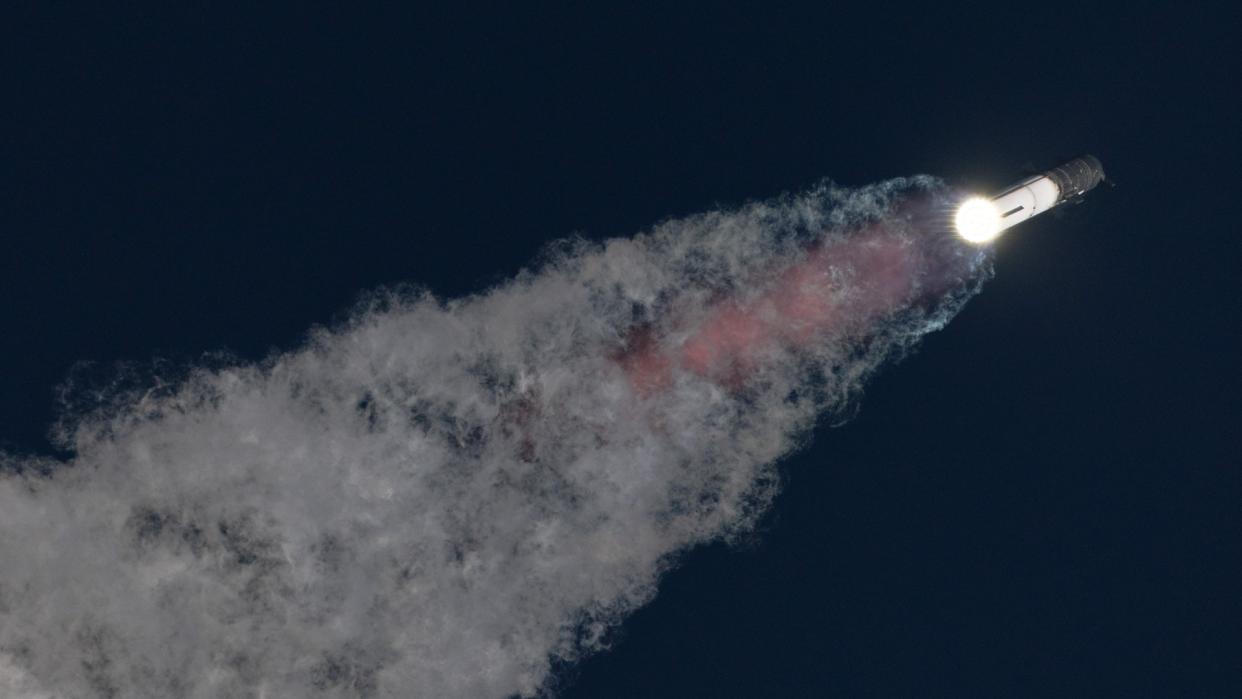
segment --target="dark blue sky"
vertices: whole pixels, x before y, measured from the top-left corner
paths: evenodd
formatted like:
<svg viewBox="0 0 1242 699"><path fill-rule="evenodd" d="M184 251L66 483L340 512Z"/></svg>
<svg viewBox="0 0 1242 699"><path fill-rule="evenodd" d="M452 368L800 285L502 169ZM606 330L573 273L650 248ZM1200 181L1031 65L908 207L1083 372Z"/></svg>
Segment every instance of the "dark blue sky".
<svg viewBox="0 0 1242 699"><path fill-rule="evenodd" d="M0 440L11 449L46 453L56 387L76 360L181 359L224 348L245 359L296 346L309 326L340 316L363 289L409 280L449 296L477 290L520 269L548 240L576 232L595 238L633 233L663 218L806 186L823 175L848 185L922 171L986 189L1080 151L1097 154L1119 187L1094 193L1084 205L1025 224L1000 243L996 278L949 327L876 381L853 423L817 434L815 446L782 466L788 486L752 546L694 551L663 583L659 597L620 629L614 650L563 673L564 697L949 696L1238 696L1242 691L1239 643L1242 478L1238 431L1238 164L1237 11L1221 2L1099 10L1076 6L899 10L829 4L484 11L434 15L414 10L309 10L297 3L249 14L149 7L107 11L43 3L5 12L0 289Z"/></svg>

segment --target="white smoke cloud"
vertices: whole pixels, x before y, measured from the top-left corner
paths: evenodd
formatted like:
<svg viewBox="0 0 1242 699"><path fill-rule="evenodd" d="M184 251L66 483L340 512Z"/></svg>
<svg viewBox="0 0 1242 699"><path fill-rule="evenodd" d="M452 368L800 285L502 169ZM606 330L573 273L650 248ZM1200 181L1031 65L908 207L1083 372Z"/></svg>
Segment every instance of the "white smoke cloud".
<svg viewBox="0 0 1242 699"><path fill-rule="evenodd" d="M0 692L14 697L509 697L547 690L551 666L602 648L608 629L655 594L658 577L686 547L745 531L770 502L777 486L773 464L796 447L821 415L839 414L874 367L948 320L983 276L984 260L897 214L900 200L933 201L944 194L935 181L917 177L850 191L823 186L801 195L665 223L633 239L561 243L532 271L486 293L447 302L413 291L375 293L340 327L316 330L304 347L258 363L189 368L176 381L148 381L142 391L115 389L66 414L58 435L74 456L64 463L0 454ZM639 327L651 328L670 344L722 296L744 297L769 274L798 260L813 243L840 239L876 220L926 254L907 307L866 320L866 331L831 336L806 348L770 351L741 388L679 370L666 390L640 396L615 358ZM843 270L842 297L869 288Z"/></svg>

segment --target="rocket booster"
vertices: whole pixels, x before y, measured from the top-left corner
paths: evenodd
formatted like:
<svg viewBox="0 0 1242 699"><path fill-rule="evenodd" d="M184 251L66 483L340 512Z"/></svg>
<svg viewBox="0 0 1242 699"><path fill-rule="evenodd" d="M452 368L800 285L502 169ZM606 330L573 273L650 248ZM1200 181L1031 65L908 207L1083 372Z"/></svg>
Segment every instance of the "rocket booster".
<svg viewBox="0 0 1242 699"><path fill-rule="evenodd" d="M1045 172L1020 181L990 197L973 197L962 203L957 212L955 222L959 235L967 241L978 244L990 242L1006 229L1065 202L1076 202L1105 179L1101 162L1092 155L1083 155Z"/></svg>

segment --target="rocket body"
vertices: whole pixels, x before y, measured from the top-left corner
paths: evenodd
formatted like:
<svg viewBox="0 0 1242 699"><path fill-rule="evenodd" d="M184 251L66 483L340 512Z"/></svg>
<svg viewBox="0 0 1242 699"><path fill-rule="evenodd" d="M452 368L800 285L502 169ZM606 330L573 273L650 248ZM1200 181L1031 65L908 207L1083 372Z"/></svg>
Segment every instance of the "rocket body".
<svg viewBox="0 0 1242 699"><path fill-rule="evenodd" d="M993 205L999 213L1001 221L1000 230L1006 229L1053 207L1060 201L1060 189L1054 181L1045 175L1038 175L1013 185L991 199Z"/></svg>
<svg viewBox="0 0 1242 699"><path fill-rule="evenodd" d="M976 243L990 242L1006 229L1068 201L1076 201L1105 179L1101 162L1092 155L1084 155L1045 172L1018 182L990 197L972 198L963 203L955 219L959 234L968 241Z"/></svg>

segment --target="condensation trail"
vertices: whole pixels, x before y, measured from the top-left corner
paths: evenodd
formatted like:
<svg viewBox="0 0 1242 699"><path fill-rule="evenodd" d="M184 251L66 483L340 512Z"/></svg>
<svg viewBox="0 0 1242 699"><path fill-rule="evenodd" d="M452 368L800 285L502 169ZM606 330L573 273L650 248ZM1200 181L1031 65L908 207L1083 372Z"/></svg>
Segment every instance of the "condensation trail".
<svg viewBox="0 0 1242 699"><path fill-rule="evenodd" d="M551 666L602 648L608 629L654 594L659 576L685 548L747 530L778 488L773 464L797 445L822 416L840 415L875 368L948 320L988 273L982 252L959 245L936 218L949 194L931 178L911 178L851 191L823 185L800 195L671 221L635 238L554 245L537 268L483 294L446 302L422 293L375 292L339 328L315 330L305 347L253 364L191 368L183 378L107 395L91 410L66 413L58 437L75 456L63 463L0 454L0 689L15 697L509 697L548 689Z"/></svg>

